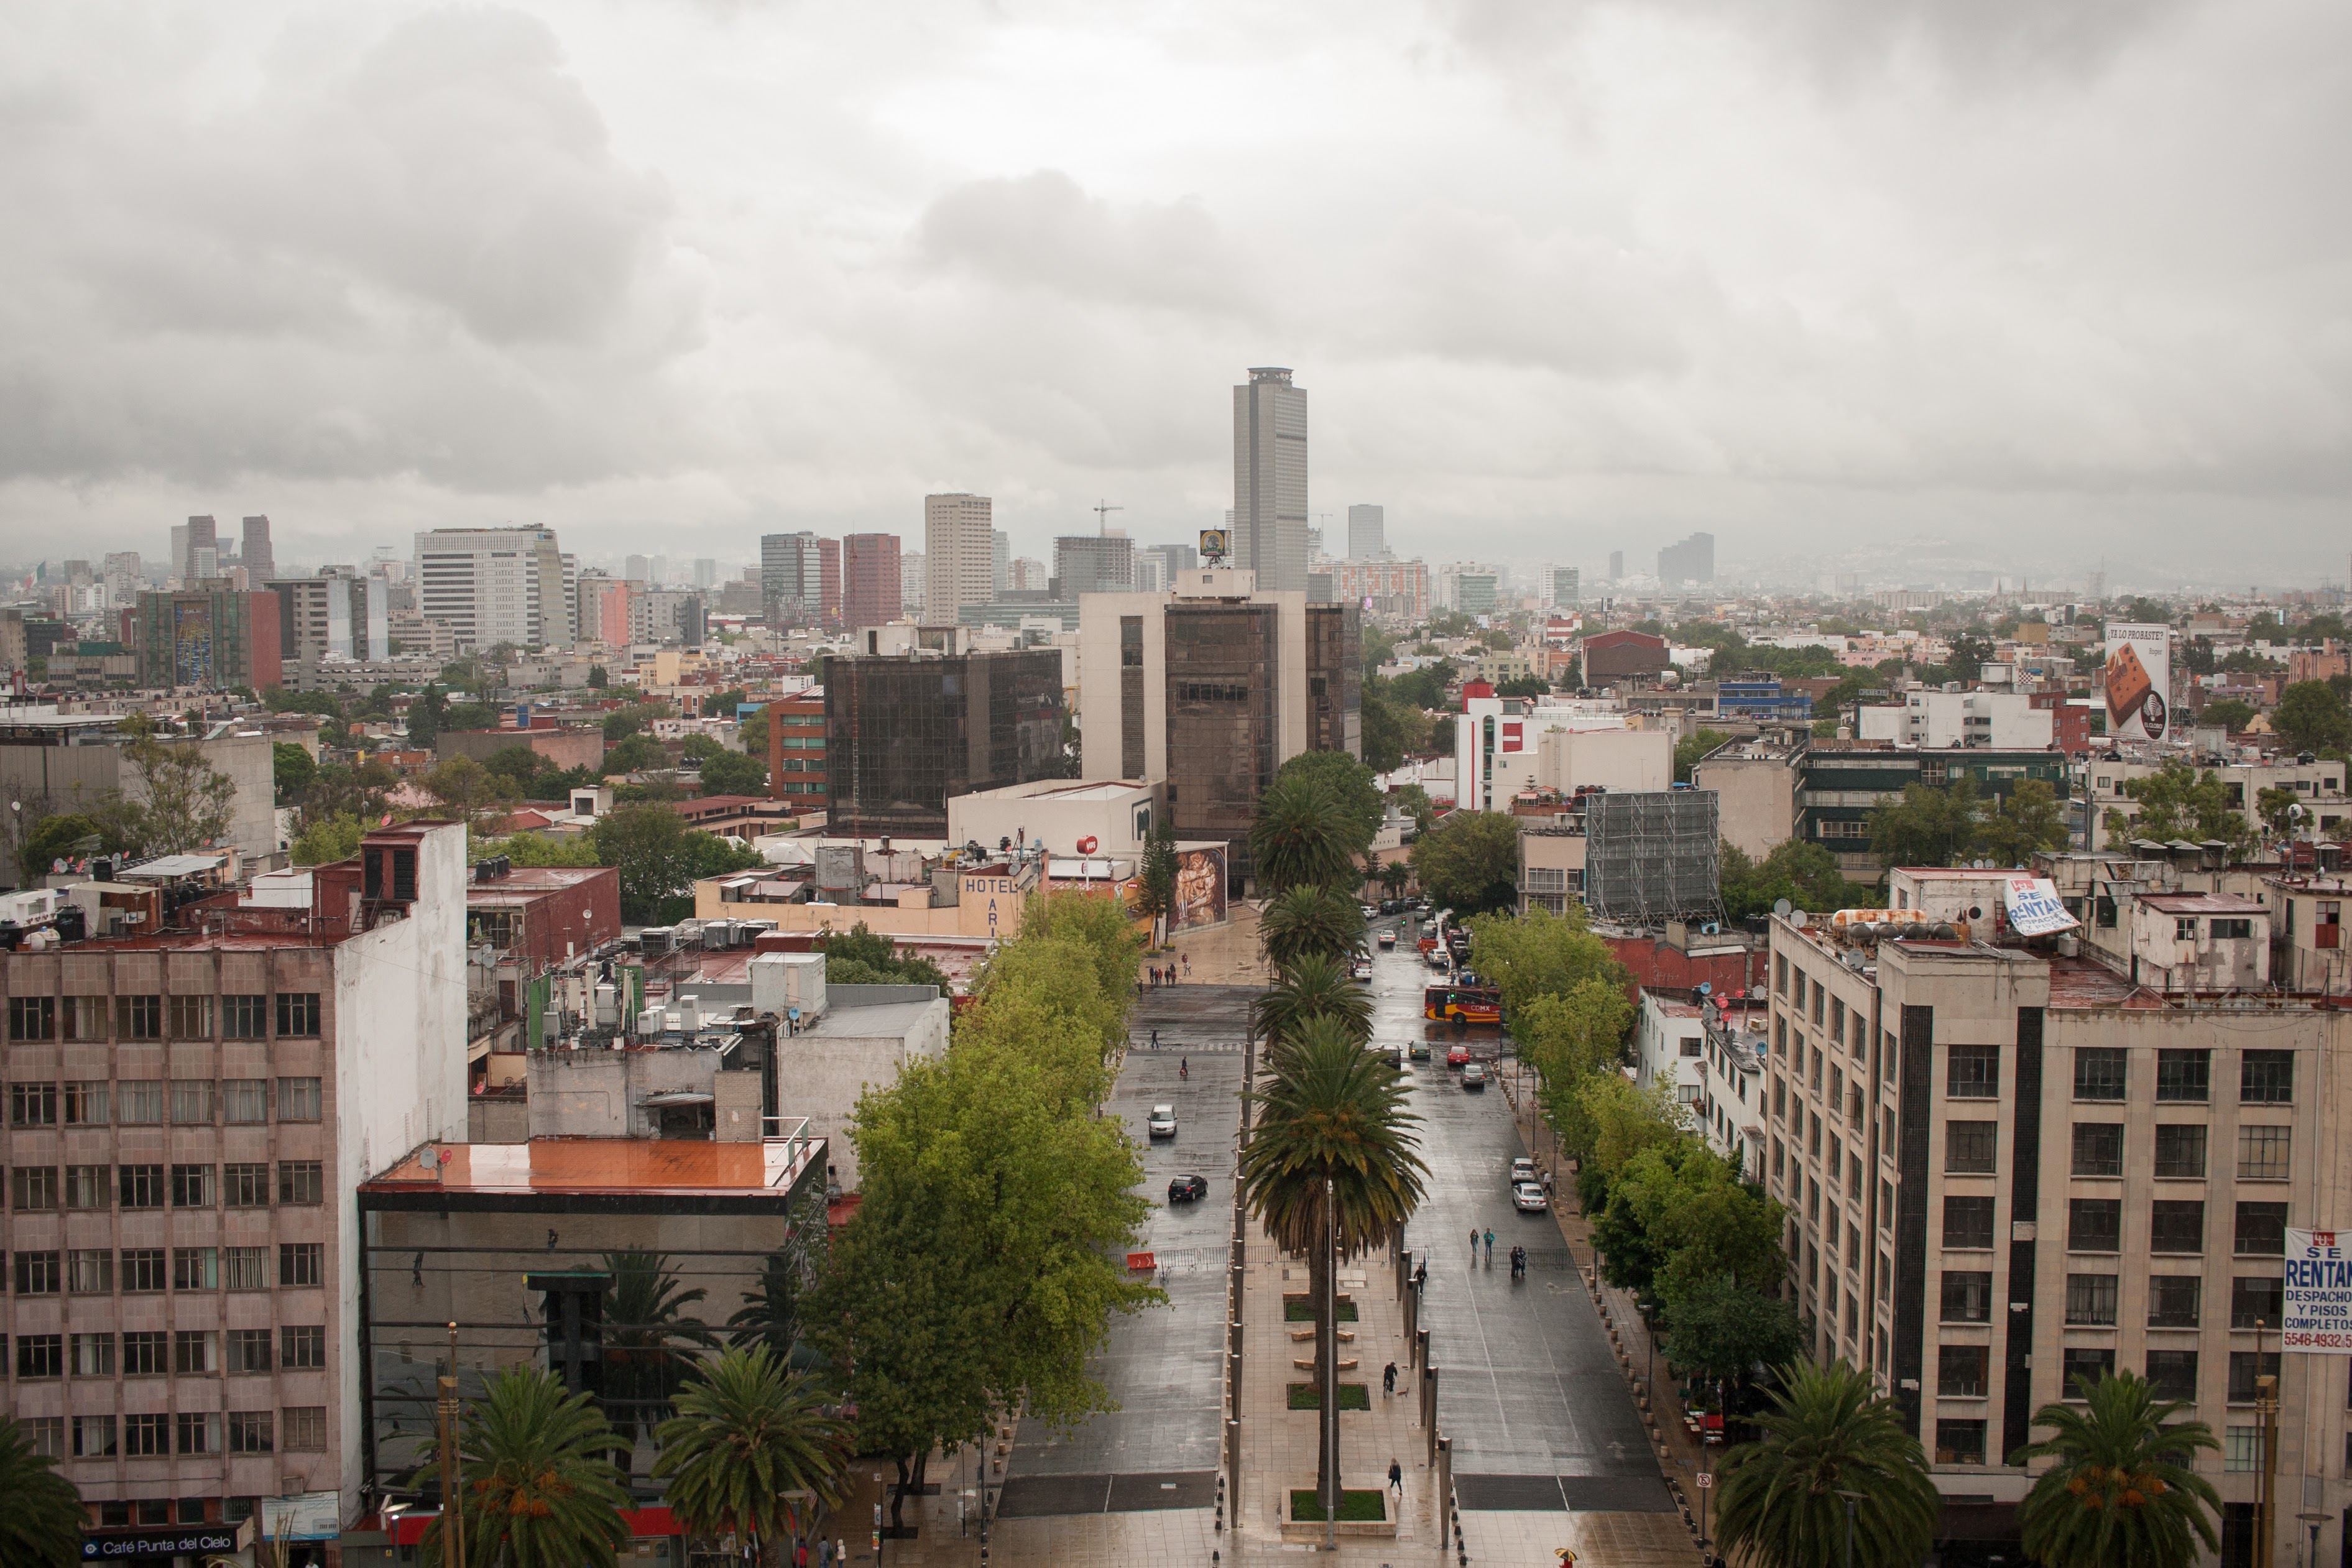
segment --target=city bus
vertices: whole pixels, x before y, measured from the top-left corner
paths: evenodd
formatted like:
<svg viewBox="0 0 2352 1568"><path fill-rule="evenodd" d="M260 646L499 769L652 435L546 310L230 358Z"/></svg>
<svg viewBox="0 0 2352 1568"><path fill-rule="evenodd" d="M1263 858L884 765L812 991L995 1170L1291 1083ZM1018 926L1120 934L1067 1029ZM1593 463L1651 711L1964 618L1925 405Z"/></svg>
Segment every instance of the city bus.
<svg viewBox="0 0 2352 1568"><path fill-rule="evenodd" d="M1440 984L1428 987L1424 994L1424 1017L1430 1020L1444 1022L1457 1020L1473 1024L1499 1024L1502 1011L1499 990L1492 987Z"/></svg>

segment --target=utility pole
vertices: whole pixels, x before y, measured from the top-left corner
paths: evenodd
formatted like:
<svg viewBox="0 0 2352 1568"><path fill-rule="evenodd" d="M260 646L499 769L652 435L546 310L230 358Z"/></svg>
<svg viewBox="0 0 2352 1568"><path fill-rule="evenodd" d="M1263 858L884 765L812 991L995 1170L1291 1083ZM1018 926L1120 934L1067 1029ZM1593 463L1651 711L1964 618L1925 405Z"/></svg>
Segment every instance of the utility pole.
<svg viewBox="0 0 2352 1568"><path fill-rule="evenodd" d="M458 1434L461 1410L457 1380L457 1324L452 1321L447 1326L449 1352L448 1373L438 1378L439 1465L443 1504L442 1524L445 1559L456 1568L466 1568L465 1539L458 1468Z"/></svg>
<svg viewBox="0 0 2352 1568"><path fill-rule="evenodd" d="M2278 1376L2262 1372L2265 1325L2257 1319L2256 1405L2261 1423L2263 1447L2255 1562L2269 1568L2275 1563L2275 1537L2278 1391Z"/></svg>
<svg viewBox="0 0 2352 1568"><path fill-rule="evenodd" d="M1335 1183L1327 1175L1324 1209L1326 1293L1322 1355L1324 1368L1323 1418L1325 1431L1326 1473L1325 1497L1326 1552L1336 1552L1336 1517L1341 1495L1339 1468L1339 1385L1336 1352L1338 1342L1336 1309L1338 1260Z"/></svg>
<svg viewBox="0 0 2352 1568"><path fill-rule="evenodd" d="M1098 515L1098 537L1107 536L1107 516L1109 511L1124 510L1123 505L1115 505L1099 500L1097 507L1090 509Z"/></svg>

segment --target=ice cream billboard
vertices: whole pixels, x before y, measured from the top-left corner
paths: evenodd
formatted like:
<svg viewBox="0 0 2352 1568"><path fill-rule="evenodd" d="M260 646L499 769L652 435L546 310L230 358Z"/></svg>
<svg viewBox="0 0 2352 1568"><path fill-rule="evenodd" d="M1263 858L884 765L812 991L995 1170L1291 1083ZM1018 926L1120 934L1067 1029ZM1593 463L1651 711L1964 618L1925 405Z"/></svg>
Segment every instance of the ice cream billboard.
<svg viewBox="0 0 2352 1568"><path fill-rule="evenodd" d="M2171 690L2169 665L2170 628L2162 625L2110 624L2106 628L2104 676L2109 738L2126 740L2162 740L2167 733Z"/></svg>

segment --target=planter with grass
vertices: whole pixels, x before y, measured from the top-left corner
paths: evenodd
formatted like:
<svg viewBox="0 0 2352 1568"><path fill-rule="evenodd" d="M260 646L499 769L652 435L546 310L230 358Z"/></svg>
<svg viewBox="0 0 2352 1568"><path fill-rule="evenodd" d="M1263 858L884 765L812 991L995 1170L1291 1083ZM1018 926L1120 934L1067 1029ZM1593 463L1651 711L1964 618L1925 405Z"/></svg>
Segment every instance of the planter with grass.
<svg viewBox="0 0 2352 1568"><path fill-rule="evenodd" d="M1290 1323L1312 1323L1316 1318L1313 1302L1304 1292L1285 1295L1285 1321ZM1337 1300L1337 1321L1343 1323L1352 1323L1359 1321L1356 1306L1350 1296L1343 1293Z"/></svg>
<svg viewBox="0 0 2352 1568"><path fill-rule="evenodd" d="M1294 1411L1319 1411L1322 1407L1320 1387L1315 1384L1294 1383L1287 1385L1287 1408ZM1342 1383L1339 1386L1339 1408L1341 1412L1367 1411L1370 1408L1368 1384Z"/></svg>
<svg viewBox="0 0 2352 1568"><path fill-rule="evenodd" d="M1363 1489L1346 1488L1341 1491L1337 1524L1329 1529L1340 1537L1394 1537L1397 1525L1387 1510L1390 1495L1385 1488ZM1327 1529L1320 1500L1314 1486L1290 1489L1282 1522L1283 1539L1293 1543L1321 1540Z"/></svg>

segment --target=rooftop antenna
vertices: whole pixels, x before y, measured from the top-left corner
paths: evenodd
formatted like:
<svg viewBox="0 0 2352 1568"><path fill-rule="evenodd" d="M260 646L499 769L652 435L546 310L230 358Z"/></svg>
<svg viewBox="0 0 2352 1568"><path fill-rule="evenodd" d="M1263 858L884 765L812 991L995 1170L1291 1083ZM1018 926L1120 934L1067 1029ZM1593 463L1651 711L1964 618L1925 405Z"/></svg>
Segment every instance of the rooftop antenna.
<svg viewBox="0 0 2352 1568"><path fill-rule="evenodd" d="M1107 514L1112 510L1125 510L1123 505L1113 505L1098 500L1098 505L1091 510L1097 512L1098 519L1098 537L1107 537Z"/></svg>

